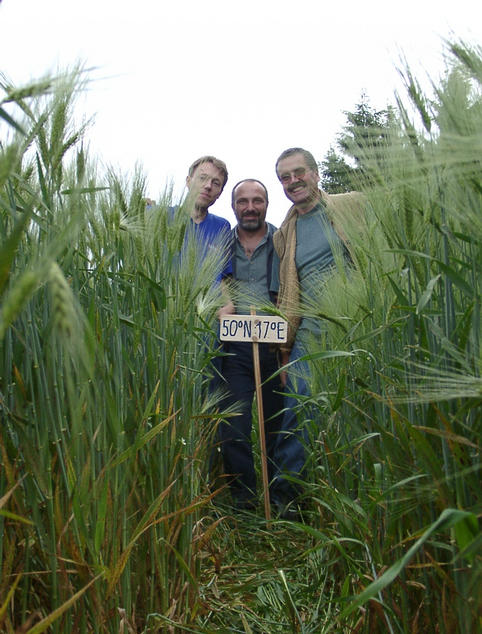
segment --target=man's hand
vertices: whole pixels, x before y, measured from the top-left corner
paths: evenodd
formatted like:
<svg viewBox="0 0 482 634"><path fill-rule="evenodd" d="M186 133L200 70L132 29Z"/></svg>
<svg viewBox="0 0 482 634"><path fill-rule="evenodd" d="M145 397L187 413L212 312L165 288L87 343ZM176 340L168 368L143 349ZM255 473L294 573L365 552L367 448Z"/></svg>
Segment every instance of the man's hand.
<svg viewBox="0 0 482 634"><path fill-rule="evenodd" d="M230 282L231 278L223 278L221 282L222 299L226 302L217 312L217 316L219 320L228 315L232 315L236 313L235 307L230 297Z"/></svg>
<svg viewBox="0 0 482 634"><path fill-rule="evenodd" d="M282 366L286 365L289 361L290 357L290 353L288 351L282 350L281 353L280 357L281 365ZM287 383L287 371L283 369L280 373L280 381L283 388L285 388Z"/></svg>
<svg viewBox="0 0 482 634"><path fill-rule="evenodd" d="M235 314L235 307L232 301L229 301L229 302L220 308L217 313L217 316L219 320L228 315L232 315Z"/></svg>

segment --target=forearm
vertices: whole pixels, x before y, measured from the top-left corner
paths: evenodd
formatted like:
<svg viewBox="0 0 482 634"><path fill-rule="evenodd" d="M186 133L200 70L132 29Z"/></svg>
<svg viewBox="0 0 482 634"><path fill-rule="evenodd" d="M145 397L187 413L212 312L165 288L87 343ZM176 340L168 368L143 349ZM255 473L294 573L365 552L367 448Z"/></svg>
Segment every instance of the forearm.
<svg viewBox="0 0 482 634"><path fill-rule="evenodd" d="M231 297L229 279L225 278L221 280L221 288L223 304L217 312L218 320L227 315L231 315L235 313L235 307Z"/></svg>

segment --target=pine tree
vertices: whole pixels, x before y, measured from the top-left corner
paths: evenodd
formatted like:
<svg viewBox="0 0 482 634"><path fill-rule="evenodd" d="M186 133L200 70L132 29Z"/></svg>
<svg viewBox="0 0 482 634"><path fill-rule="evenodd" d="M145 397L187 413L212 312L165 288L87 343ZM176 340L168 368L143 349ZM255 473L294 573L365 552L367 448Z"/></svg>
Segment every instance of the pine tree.
<svg viewBox="0 0 482 634"><path fill-rule="evenodd" d="M337 193L350 191L352 188L352 180L354 168L349 165L343 157L338 155L333 147L330 148L324 160L321 164L321 186L324 191L328 193Z"/></svg>
<svg viewBox="0 0 482 634"><path fill-rule="evenodd" d="M338 136L336 143L336 149L330 148L321 164L321 184L323 189L329 193L335 193L346 192L360 187L360 181L371 182L374 172L373 165L369 166L372 161L378 162L383 154L383 149L390 141L390 137L395 118L393 109L389 106L385 109L376 111L370 104L366 94L362 93L360 101L355 107L355 112L344 111L347 122ZM375 151L380 147L380 152ZM369 155L370 161L366 160Z"/></svg>

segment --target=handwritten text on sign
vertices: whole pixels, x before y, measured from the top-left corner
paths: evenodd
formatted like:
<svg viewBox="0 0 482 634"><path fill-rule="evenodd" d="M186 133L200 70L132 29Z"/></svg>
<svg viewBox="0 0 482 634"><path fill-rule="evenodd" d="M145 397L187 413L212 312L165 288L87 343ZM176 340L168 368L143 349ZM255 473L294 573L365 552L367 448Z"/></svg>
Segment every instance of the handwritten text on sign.
<svg viewBox="0 0 482 634"><path fill-rule="evenodd" d="M277 316L257 315L231 315L222 318L220 324L220 339L223 341L231 341L269 343L284 343L287 339L287 321Z"/></svg>

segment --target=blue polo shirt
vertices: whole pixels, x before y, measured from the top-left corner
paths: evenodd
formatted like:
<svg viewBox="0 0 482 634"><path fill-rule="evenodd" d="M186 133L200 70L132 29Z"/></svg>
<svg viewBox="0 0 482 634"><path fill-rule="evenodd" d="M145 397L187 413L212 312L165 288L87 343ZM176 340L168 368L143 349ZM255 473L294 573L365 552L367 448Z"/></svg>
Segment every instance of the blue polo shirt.
<svg viewBox="0 0 482 634"><path fill-rule="evenodd" d="M203 260L213 249L217 249L220 255L225 254L225 258L222 263L222 269L215 279L218 283L224 278L231 275L233 270L231 261L229 245L230 245L230 235L231 229L230 224L226 219L208 212L202 222L196 224L190 217L184 241L184 248L190 236L195 236L200 250L200 256ZM171 207L169 210L171 217L176 211L178 207Z"/></svg>
<svg viewBox="0 0 482 634"><path fill-rule="evenodd" d="M198 240L199 244L204 246L202 253L204 257L212 249L216 249L225 250L227 255L229 251L231 225L226 219L208 212L201 223L196 223L190 218L190 231L193 231ZM232 274L232 266L231 259L228 255L222 270L218 277L218 281L223 278Z"/></svg>

